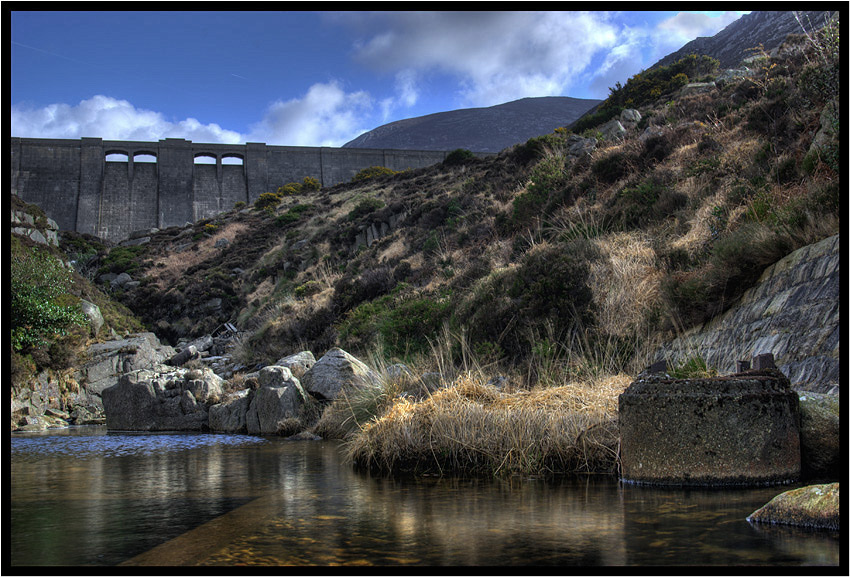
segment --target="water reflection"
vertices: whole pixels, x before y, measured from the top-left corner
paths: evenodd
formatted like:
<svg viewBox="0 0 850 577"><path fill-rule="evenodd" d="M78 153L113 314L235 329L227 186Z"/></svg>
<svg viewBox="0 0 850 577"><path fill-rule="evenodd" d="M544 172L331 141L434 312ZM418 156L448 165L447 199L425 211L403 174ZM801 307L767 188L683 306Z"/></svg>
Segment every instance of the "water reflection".
<svg viewBox="0 0 850 577"><path fill-rule="evenodd" d="M339 460L338 446L330 442L298 442L233 435L113 435L89 426L82 431L12 436L12 565L87 564L231 565L236 564L297 565L556 565L733 564L838 564L838 534L793 529L752 527L744 517L787 487L717 491L669 490L623 485L608 477L587 477L557 480L425 478L377 478L356 472Z"/></svg>

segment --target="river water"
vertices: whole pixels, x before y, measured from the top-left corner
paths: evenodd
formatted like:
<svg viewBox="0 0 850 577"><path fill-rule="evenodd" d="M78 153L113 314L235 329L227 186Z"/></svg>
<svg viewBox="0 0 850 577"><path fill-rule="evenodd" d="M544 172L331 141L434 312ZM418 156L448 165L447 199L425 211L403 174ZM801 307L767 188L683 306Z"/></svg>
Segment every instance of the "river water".
<svg viewBox="0 0 850 577"><path fill-rule="evenodd" d="M536 565L621 566L648 565L839 565L839 533L780 526L753 526L745 520L747 515L790 486L716 490L664 489L621 484L609 476L587 476L557 479L380 478L356 471L341 460L339 443L213 434L108 434L104 427L80 427L41 433L11 435L11 565L42 565Z"/></svg>

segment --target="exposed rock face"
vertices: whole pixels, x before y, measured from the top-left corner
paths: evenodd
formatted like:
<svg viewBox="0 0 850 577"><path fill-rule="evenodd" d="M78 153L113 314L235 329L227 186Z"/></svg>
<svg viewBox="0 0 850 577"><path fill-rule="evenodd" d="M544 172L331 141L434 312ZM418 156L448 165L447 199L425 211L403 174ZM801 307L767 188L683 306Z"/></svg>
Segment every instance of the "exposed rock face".
<svg viewBox="0 0 850 577"><path fill-rule="evenodd" d="M633 482L668 485L745 485L788 482L800 479L800 442L798 397L785 376L775 370L764 370L710 379L675 379L652 377L635 381L619 396L619 420L622 479Z"/></svg>
<svg viewBox="0 0 850 577"><path fill-rule="evenodd" d="M826 395L808 392L800 393L802 474L806 478L836 479L840 477L840 462L841 458L840 443L841 431L839 413L840 402L838 395Z"/></svg>
<svg viewBox="0 0 850 577"><path fill-rule="evenodd" d="M839 296L840 234L821 241L797 250L764 271L756 286L746 291L737 305L700 327L695 327L661 349L656 356L680 364L696 350L710 366L716 367L721 374L735 372L736 361L753 357L763 353L773 353L778 369L787 375L794 388L823 392L837 390L839 381Z"/></svg>
<svg viewBox="0 0 850 577"><path fill-rule="evenodd" d="M171 347L162 345L153 333L139 333L120 339L92 345L88 350L89 360L82 365L76 375L76 380L83 385L77 404L89 405L102 410L101 394L104 389L116 384L121 375L140 369L147 369L157 366L173 355L174 351Z"/></svg>
<svg viewBox="0 0 850 577"><path fill-rule="evenodd" d="M12 228L11 232L17 234L28 237L36 243L48 245L58 246L58 225L54 220L47 218L41 229L37 227L35 219L32 215L24 211L13 209L11 213Z"/></svg>
<svg viewBox="0 0 850 577"><path fill-rule="evenodd" d="M102 395L108 430L157 431L183 431L187 430L200 431L209 429L209 406L223 398L223 381L209 370L195 370L161 368L165 370L140 369L123 375L117 384L103 390Z"/></svg>
<svg viewBox="0 0 850 577"><path fill-rule="evenodd" d="M329 351L303 376L301 383L306 391L312 395L322 400L334 400L343 388L367 386L378 382L379 376L363 363L348 353L338 348L334 348Z"/></svg>
<svg viewBox="0 0 850 577"><path fill-rule="evenodd" d="M462 148L477 152L498 152L510 146L524 142L533 137L550 133L559 127L568 126L602 101L589 99L578 99L566 97L541 97L522 99L490 107L465 109L444 112L393 122L374 129L345 144L343 148L380 148L430 150L451 150Z"/></svg>
<svg viewBox="0 0 850 577"><path fill-rule="evenodd" d="M777 496L764 506L753 513L746 519L751 522L794 525L813 528L840 530L839 487L839 483L813 485L785 492Z"/></svg>
<svg viewBox="0 0 850 577"><path fill-rule="evenodd" d="M712 37L700 37L686 44L682 48L658 61L650 69L669 65L690 54L707 55L719 60L721 68L731 68L736 66L745 58L751 55L750 50L760 44L769 52L780 45L789 34L800 34L804 31L792 11L756 11L743 16ZM798 11L800 19L808 31L821 26L825 23L830 11Z"/></svg>

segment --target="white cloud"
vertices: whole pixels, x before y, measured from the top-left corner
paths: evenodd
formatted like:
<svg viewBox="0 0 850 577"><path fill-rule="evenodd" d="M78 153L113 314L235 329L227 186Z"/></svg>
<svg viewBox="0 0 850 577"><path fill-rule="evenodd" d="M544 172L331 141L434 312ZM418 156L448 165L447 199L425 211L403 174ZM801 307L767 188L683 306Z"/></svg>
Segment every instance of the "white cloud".
<svg viewBox="0 0 850 577"><path fill-rule="evenodd" d="M13 104L11 112L11 135L39 138L65 138L100 137L106 140L128 140L153 141L169 137L184 138L198 142L237 143L244 139L238 132L223 129L217 124L202 124L192 117L178 122L168 122L161 113L137 108L127 101L101 95L97 95L74 106L62 103L52 104L42 108L34 108Z"/></svg>
<svg viewBox="0 0 850 577"><path fill-rule="evenodd" d="M741 12L727 11L715 16L701 12L680 12L675 16L663 21L658 24L658 29L663 31L670 43L682 45L700 36L713 36L741 16Z"/></svg>
<svg viewBox="0 0 850 577"><path fill-rule="evenodd" d="M576 76L588 66L596 53L617 45L617 31L603 12L396 12L372 14L372 26L379 30L355 45L355 58L370 67L384 71L413 70L421 72L429 71L457 76L461 86L459 94L462 106L487 106L525 97L563 94L570 86ZM357 25L363 27L362 17Z"/></svg>
<svg viewBox="0 0 850 577"><path fill-rule="evenodd" d="M261 121L252 126L248 140L297 146L339 146L371 128L362 126L362 119L370 113L373 105L372 100L368 93L361 91L346 93L337 82L312 84L303 98L292 99L285 102L277 101L270 106Z"/></svg>

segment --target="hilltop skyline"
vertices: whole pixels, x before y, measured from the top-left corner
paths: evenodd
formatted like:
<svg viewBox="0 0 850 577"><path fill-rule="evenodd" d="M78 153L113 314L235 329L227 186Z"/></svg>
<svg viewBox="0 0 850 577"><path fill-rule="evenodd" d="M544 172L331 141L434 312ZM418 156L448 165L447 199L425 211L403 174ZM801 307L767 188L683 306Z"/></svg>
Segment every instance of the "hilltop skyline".
<svg viewBox="0 0 850 577"><path fill-rule="evenodd" d="M282 145L339 146L367 131L396 120L462 108L490 106L526 97L547 96L602 99L617 81L622 82L694 38L717 33L746 12L110 12L11 11L11 136L77 139L86 136L120 140L157 140L172 136L202 142L241 143L251 141Z"/></svg>

